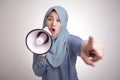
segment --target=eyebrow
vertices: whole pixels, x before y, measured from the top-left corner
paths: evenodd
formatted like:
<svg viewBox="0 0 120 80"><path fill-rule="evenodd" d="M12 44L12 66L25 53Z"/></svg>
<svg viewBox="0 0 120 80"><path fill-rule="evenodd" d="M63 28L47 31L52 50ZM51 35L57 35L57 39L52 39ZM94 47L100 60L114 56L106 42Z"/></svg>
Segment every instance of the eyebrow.
<svg viewBox="0 0 120 80"><path fill-rule="evenodd" d="M50 17L54 17L52 15L48 15L47 18ZM59 19L61 18L57 17L55 17Z"/></svg>
<svg viewBox="0 0 120 80"><path fill-rule="evenodd" d="M54 17L52 15L48 15L47 17Z"/></svg>

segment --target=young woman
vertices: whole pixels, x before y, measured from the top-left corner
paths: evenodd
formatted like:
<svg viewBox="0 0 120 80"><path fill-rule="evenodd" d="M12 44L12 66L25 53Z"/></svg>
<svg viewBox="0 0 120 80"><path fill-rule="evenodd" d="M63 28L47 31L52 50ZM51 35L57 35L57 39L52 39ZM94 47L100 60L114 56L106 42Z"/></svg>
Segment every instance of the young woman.
<svg viewBox="0 0 120 80"><path fill-rule="evenodd" d="M69 34L69 33L66 28L67 27L68 15L66 11L63 7L58 6L54 6L49 9L46 14L43 23L43 28L47 26L50 31L52 35L52 41L53 39L52 47L47 53L42 55L34 54L33 55L33 70L36 75L42 77L42 80L78 80L76 69L75 65L76 65L77 56L80 56L86 64L93 66L95 66L94 63L95 62L99 60L103 57L103 48L93 41L93 37L90 36L88 40L89 41L83 41L80 37L73 35ZM90 58L91 56L91 60Z"/></svg>

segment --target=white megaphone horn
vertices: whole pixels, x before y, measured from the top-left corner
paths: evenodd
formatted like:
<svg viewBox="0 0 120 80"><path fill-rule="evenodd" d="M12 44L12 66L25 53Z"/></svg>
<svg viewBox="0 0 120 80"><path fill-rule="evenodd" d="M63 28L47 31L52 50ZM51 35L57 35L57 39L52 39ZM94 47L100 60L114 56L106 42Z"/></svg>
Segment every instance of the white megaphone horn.
<svg viewBox="0 0 120 80"><path fill-rule="evenodd" d="M51 47L52 46L52 42L51 33L47 27L43 28L45 29L36 29L32 30L27 34L26 38L25 42L26 40L26 45L29 50L33 53L39 54L43 54L47 52Z"/></svg>

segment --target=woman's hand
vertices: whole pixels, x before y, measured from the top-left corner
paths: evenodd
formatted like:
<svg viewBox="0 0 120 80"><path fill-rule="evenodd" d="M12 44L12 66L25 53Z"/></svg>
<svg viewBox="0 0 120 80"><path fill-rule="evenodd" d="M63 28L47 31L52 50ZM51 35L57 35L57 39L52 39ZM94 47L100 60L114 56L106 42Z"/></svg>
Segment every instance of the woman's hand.
<svg viewBox="0 0 120 80"><path fill-rule="evenodd" d="M88 42L83 43L81 50L81 51L80 55L83 60L85 63L94 67L95 66L94 62L96 62L103 58L103 47L99 44L95 42L94 41L92 36L90 36Z"/></svg>
<svg viewBox="0 0 120 80"><path fill-rule="evenodd" d="M46 54L41 54L40 57L41 59L45 59L46 58Z"/></svg>

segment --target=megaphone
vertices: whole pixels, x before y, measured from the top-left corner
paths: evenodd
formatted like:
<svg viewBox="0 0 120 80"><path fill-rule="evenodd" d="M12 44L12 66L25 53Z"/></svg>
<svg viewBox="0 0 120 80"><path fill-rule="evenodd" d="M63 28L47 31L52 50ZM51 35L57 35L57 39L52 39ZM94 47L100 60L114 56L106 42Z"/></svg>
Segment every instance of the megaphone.
<svg viewBox="0 0 120 80"><path fill-rule="evenodd" d="M27 34L25 42L26 42L26 45L29 50L33 53L39 54L43 54L47 52L48 50L49 52L49 48L50 49L52 45L52 41L51 34L48 28L46 27L43 29L36 29L32 30Z"/></svg>

